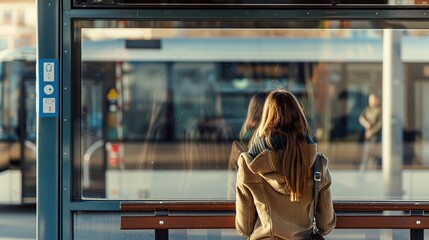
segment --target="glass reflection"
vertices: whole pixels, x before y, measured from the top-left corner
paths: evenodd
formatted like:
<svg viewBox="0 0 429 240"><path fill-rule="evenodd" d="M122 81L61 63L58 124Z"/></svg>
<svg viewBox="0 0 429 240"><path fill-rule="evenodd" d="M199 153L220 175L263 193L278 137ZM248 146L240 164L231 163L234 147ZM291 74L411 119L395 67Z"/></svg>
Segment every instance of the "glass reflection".
<svg viewBox="0 0 429 240"><path fill-rule="evenodd" d="M82 198L128 199L159 199L218 200L227 199L228 175L234 177L234 172L228 172L228 163L232 142L238 139L241 126L245 119L250 98L257 92L285 88L298 96L317 136L318 149L329 157L333 180L333 194L335 199L424 199L425 192L419 183L425 182L425 167L429 162L429 156L425 151L429 134L423 103L429 101L424 93L429 75L427 59L429 49L424 43L429 32L421 30L408 30L394 31L399 40L396 46L401 55L390 58L400 64L403 75L393 75L391 84L404 93L386 97L386 71L385 30L369 29L305 29L139 28L83 28L81 38L82 54L81 75L81 122ZM380 135L390 131L383 125L377 141L373 141L370 164L363 160L365 132L359 120L371 94L379 95L382 114L392 102L404 112L396 116L384 114L381 119L397 123L394 138L395 147L402 149L397 161L390 160L391 155L382 155L393 146L382 142ZM387 186L383 182L383 177L393 183L398 175L399 183ZM395 188L396 195L386 194L386 188Z"/></svg>

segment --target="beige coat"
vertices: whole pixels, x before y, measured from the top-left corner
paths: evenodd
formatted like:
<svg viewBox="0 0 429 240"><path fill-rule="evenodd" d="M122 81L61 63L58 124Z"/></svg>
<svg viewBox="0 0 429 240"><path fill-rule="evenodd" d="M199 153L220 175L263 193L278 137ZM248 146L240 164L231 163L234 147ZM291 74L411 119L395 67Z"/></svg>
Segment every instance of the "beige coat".
<svg viewBox="0 0 429 240"><path fill-rule="evenodd" d="M236 198L236 229L239 234L247 237L251 240L256 239L308 239L312 230L313 204L313 173L308 177L307 186L301 195L300 201L291 203L288 190L286 187L285 178L280 175L277 169L277 156L282 153L266 149L253 159L248 153L242 153L238 160L238 168L236 185L237 189ZM322 178L319 190L319 197L317 209L317 225L321 234L326 235L335 227L336 221L336 216L333 209L330 190L331 179L328 169L328 160L321 157L322 161L321 165ZM316 154L316 144L308 144L313 157L309 160L313 166Z"/></svg>

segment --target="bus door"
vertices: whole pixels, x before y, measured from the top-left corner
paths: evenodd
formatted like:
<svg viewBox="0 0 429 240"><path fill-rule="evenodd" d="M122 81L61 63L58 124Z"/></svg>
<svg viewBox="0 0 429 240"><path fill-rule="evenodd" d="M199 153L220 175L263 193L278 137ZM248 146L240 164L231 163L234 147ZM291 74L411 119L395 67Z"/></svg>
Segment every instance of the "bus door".
<svg viewBox="0 0 429 240"><path fill-rule="evenodd" d="M20 99L20 108L19 112L20 122L19 132L20 140L19 140L21 152L21 161L20 165L22 174L22 199L23 203L34 203L36 195L36 93L34 76L30 76L27 78L24 74L21 86L22 97Z"/></svg>
<svg viewBox="0 0 429 240"><path fill-rule="evenodd" d="M20 93L19 80L19 61L0 61L0 181L2 184L2 188L0 192L0 203L11 204L21 202L21 182L20 161L21 157L20 152L19 137L18 133L19 125L18 115L19 103L18 101Z"/></svg>
<svg viewBox="0 0 429 240"><path fill-rule="evenodd" d="M8 204L34 203L36 194L36 108L35 99L36 95L35 84L35 66L34 62L30 62L18 60L1 62L0 81L0 180L3 184L5 190L0 192L0 202Z"/></svg>
<svg viewBox="0 0 429 240"><path fill-rule="evenodd" d="M103 96L104 85L103 80L105 76L99 77L87 77L82 83L82 103L80 111L78 111L81 116L83 133L86 137L81 146L83 155L82 170L82 194L90 199L95 194L100 194L104 196L105 180L105 152L103 147L105 143L103 136L103 102L100 96Z"/></svg>

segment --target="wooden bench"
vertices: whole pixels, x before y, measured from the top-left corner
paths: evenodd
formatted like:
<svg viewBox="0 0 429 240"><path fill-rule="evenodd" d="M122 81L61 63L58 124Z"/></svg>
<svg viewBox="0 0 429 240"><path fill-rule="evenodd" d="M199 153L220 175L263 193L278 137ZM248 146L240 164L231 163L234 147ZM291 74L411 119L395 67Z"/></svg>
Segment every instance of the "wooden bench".
<svg viewBox="0 0 429 240"><path fill-rule="evenodd" d="M120 206L121 212L126 213L132 213L132 215L125 215L121 216L120 222L122 230L153 229L158 236L164 236L160 239L168 239L168 229L231 229L235 228L235 202L164 202L150 201L148 202L123 202ZM339 202L334 202L334 208L337 214L337 229L410 229L410 240L424 240L424 229L429 229L429 216L425 216L424 212L429 210L429 202L380 201L372 202L366 201L362 202L343 201Z"/></svg>

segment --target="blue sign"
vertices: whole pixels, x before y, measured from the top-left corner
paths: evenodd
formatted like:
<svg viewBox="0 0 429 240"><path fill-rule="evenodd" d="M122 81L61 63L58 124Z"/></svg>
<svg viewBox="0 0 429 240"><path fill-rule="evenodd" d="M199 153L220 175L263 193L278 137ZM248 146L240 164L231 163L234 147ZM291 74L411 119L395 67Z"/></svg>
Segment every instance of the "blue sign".
<svg viewBox="0 0 429 240"><path fill-rule="evenodd" d="M58 117L59 107L59 89L58 85L59 80L58 65L58 59L39 59L38 64L38 96L39 94L38 103L38 117Z"/></svg>

